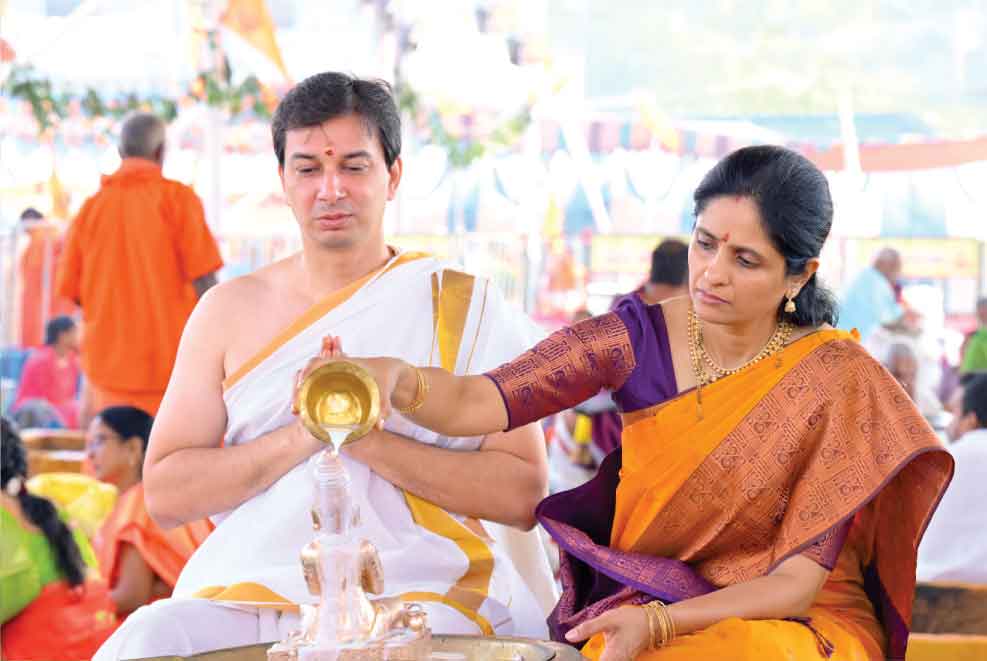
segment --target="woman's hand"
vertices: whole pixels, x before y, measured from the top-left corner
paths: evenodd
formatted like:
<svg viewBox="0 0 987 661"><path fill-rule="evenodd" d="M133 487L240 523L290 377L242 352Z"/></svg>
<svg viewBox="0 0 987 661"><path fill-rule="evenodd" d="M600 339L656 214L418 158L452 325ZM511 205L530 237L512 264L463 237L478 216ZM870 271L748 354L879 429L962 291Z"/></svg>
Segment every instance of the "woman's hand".
<svg viewBox="0 0 987 661"><path fill-rule="evenodd" d="M565 635L569 642L583 641L598 633L603 633L605 647L599 661L629 661L634 659L648 648L650 641L650 632L647 613L644 608L637 606L623 606L609 611L574 628Z"/></svg>
<svg viewBox="0 0 987 661"><path fill-rule="evenodd" d="M390 415L395 391L401 382L401 376L411 374L410 380L405 379L411 387L417 388L417 380L411 367L402 360L394 358L355 358L347 356L343 351L341 339L337 336L327 336L323 339L322 348L319 355L309 360L305 367L297 373L292 399L292 410L297 416L297 395L301 384L311 372L330 361L344 359L360 366L367 370L375 380L380 392L380 412L378 428L382 430L384 422ZM407 399L411 400L416 393L413 392Z"/></svg>

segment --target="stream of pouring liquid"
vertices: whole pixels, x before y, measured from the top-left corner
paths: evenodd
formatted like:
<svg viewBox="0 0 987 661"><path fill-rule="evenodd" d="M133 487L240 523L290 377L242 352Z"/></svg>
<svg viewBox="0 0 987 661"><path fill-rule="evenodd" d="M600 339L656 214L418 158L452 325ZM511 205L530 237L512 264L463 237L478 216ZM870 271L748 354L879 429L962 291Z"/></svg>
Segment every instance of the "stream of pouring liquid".
<svg viewBox="0 0 987 661"><path fill-rule="evenodd" d="M348 436L358 426L354 425L331 424L333 425L321 425L323 430L325 430L331 439L330 445L327 449L331 455L336 455Z"/></svg>

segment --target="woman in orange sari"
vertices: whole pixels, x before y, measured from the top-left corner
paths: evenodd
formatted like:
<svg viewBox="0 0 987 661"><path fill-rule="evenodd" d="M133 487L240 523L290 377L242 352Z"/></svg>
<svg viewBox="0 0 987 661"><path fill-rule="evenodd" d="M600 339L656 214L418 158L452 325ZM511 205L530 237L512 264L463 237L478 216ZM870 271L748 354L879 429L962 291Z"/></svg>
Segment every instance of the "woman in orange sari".
<svg viewBox="0 0 987 661"><path fill-rule="evenodd" d="M109 583L118 614L123 617L139 607L155 600L169 596L184 565L213 528L207 521L198 521L165 531L152 520L145 506L141 469L153 421L151 416L143 410L128 406L118 406L101 410L90 424L87 436L87 455L96 477L117 487L120 495L113 510L102 525L94 541L101 570Z"/></svg>
<svg viewBox="0 0 987 661"><path fill-rule="evenodd" d="M694 194L696 222L689 247L689 296L649 306L635 298L610 313L557 332L522 356L484 376L455 377L436 368L417 368L387 357L360 361L375 373L385 401L417 423L449 436L482 434L512 428L571 407L604 387L613 391L624 421L623 444L607 457L594 481L548 498L537 508L538 519L562 548L563 596L548 620L554 637L574 642L587 640L582 653L592 658L668 661L723 658L764 661L831 658L849 661L904 659L908 638L918 541L952 475L953 461L903 390L848 332L834 330L836 303L815 277L834 211L825 176L803 156L777 146L742 148L715 165ZM333 337L333 355L341 355L341 342Z"/></svg>

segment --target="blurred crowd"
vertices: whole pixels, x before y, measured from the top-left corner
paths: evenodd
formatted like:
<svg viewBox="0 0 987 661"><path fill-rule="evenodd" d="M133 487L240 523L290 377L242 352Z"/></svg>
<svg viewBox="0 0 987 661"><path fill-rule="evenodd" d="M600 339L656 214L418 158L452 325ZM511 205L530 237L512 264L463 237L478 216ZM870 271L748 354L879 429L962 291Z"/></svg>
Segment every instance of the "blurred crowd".
<svg viewBox="0 0 987 661"><path fill-rule="evenodd" d="M204 520L165 532L147 515L140 474L154 416L167 383L182 329L198 298L212 285L222 261L192 189L161 178L160 169L164 157L163 128L153 117L140 116L124 132L121 171L104 179L101 191L88 201L64 238L33 208L20 215L28 245L20 256L22 340L25 360L16 369L16 393L6 404L3 432L3 504L5 556L15 560L2 585L3 657L22 653L18 645L52 626L65 628L60 643L80 658L90 653L134 608L169 595L186 560L212 529ZM987 297L976 301L977 328L965 334L958 352L949 352L941 329L929 324L929 311L909 301L901 282L902 256L886 247L848 283L841 295L839 327L854 331L948 444L957 461L956 476L920 548L918 576L924 580L987 581L987 550L955 541L978 526L976 505L987 497L981 476L987 472ZM621 444L621 418L609 393L603 391L572 409L545 421L552 492L570 489L592 478L602 458ZM649 305L688 294L688 244L669 238L653 249L650 271L636 290L613 298L611 310L637 298ZM31 441L47 428L85 439L76 472L29 473ZM141 222L138 229L112 226L122 207ZM73 591L87 583L87 598L68 607ZM593 316L581 308L570 319L573 325Z"/></svg>

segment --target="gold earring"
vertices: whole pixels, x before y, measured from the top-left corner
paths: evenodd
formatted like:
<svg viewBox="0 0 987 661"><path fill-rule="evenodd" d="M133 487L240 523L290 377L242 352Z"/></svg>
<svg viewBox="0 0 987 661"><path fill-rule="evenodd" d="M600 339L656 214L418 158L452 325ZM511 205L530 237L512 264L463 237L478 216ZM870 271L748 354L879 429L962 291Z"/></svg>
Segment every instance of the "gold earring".
<svg viewBox="0 0 987 661"><path fill-rule="evenodd" d="M787 301L784 307L784 311L789 314L795 313L797 309L793 296L789 293L787 296Z"/></svg>

